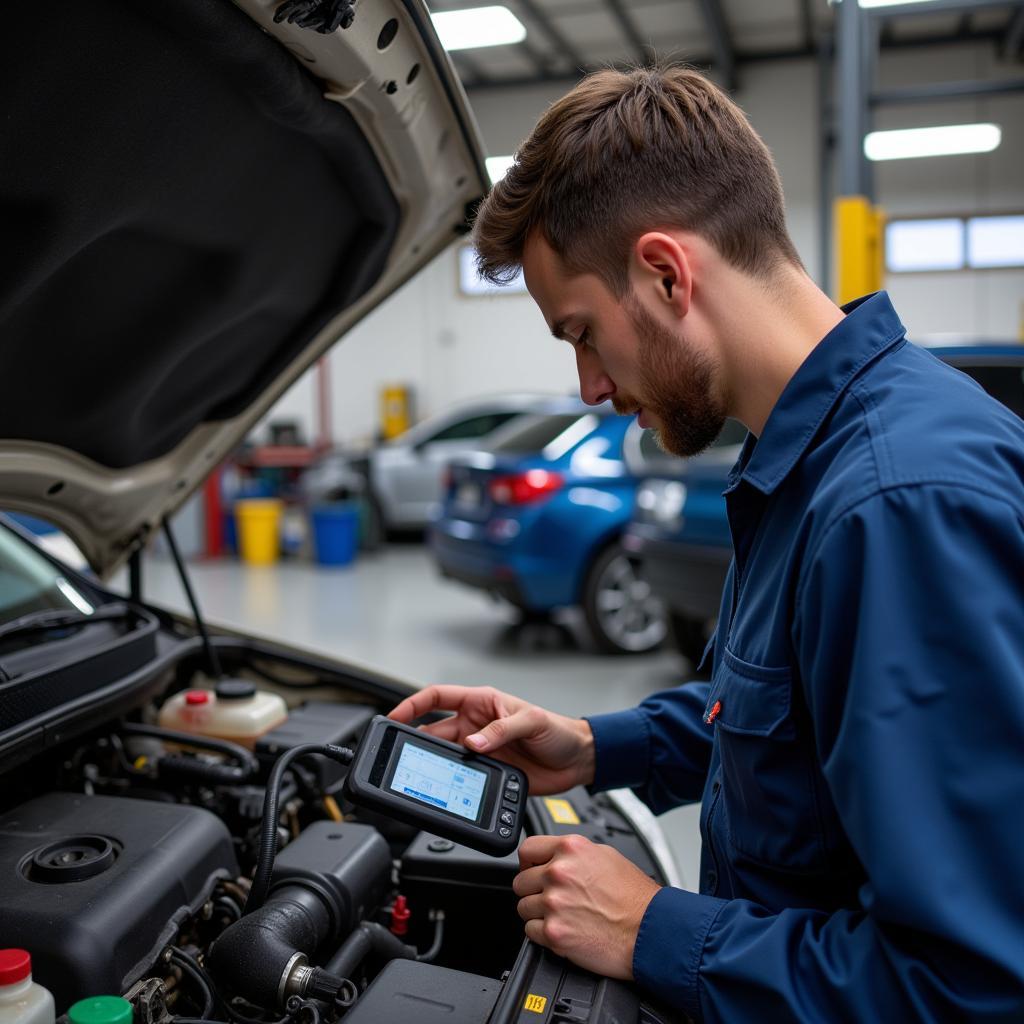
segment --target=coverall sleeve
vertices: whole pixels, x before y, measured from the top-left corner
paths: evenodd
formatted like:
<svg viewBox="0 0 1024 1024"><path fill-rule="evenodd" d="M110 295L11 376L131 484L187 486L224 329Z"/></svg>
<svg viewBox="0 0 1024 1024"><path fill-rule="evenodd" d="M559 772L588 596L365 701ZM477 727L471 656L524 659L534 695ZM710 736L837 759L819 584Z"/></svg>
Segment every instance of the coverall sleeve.
<svg viewBox="0 0 1024 1024"><path fill-rule="evenodd" d="M645 915L634 953L634 971L640 984L701 1021L1024 1021L1024 759L1024 524L1021 512L1000 497L964 488L923 485L884 491L847 512L829 528L802 573L792 636L821 763L842 824L867 876L856 907L831 914L797 907L776 914L745 900L726 901L672 889L660 890Z"/></svg>
<svg viewBox="0 0 1024 1024"><path fill-rule="evenodd" d="M711 684L694 682L653 694L634 709L586 718L594 734L596 769L593 792L629 786L656 814L681 804L701 799L713 746L711 732L701 721Z"/></svg>

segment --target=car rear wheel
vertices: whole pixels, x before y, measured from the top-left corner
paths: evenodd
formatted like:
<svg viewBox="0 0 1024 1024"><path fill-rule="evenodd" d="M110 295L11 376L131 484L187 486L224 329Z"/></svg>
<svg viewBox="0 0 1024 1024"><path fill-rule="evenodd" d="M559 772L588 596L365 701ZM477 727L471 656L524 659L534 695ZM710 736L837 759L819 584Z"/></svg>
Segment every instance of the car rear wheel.
<svg viewBox="0 0 1024 1024"><path fill-rule="evenodd" d="M583 590L582 606L587 624L598 648L607 653L641 653L653 650L661 645L668 633L668 619L665 607L653 593L648 583L640 578L618 544L613 544L600 552L589 569Z"/></svg>

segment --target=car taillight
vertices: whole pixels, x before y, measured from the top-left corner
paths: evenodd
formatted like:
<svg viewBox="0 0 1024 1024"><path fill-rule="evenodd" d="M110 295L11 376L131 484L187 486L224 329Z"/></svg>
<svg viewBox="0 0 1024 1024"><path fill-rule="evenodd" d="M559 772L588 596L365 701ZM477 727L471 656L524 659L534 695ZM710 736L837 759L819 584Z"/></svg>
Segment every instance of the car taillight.
<svg viewBox="0 0 1024 1024"><path fill-rule="evenodd" d="M564 484L560 474L540 469L533 469L521 473L497 477L490 482L488 488L491 498L497 505L525 505L540 499L558 490Z"/></svg>

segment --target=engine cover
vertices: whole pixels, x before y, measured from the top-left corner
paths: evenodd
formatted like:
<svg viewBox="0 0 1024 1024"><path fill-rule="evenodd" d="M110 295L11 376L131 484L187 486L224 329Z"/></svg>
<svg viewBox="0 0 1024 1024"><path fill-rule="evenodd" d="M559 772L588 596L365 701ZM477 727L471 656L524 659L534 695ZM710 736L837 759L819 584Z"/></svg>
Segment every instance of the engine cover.
<svg viewBox="0 0 1024 1024"><path fill-rule="evenodd" d="M123 798L52 793L21 805L0 818L0 932L5 946L21 947L31 952L34 978L53 992L58 1015L79 998L101 994L119 995L144 974L164 946L173 939L184 920L204 904L219 877L237 877L238 868L230 835L222 822L211 813L196 807Z"/></svg>

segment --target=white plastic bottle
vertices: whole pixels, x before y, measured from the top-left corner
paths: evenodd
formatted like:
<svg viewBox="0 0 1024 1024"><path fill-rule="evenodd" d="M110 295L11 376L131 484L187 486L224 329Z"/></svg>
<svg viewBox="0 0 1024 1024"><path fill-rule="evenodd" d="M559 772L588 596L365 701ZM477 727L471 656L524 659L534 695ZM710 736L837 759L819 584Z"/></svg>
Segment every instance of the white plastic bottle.
<svg viewBox="0 0 1024 1024"><path fill-rule="evenodd" d="M0 949L0 1024L55 1024L55 1006L53 996L46 988L32 981L30 954L21 948Z"/></svg>
<svg viewBox="0 0 1024 1024"><path fill-rule="evenodd" d="M165 702L160 710L158 720L161 726L189 733L233 741L251 749L260 736L287 720L287 707L280 695L257 689L252 683L241 680L220 680L215 690L195 689L178 693Z"/></svg>

